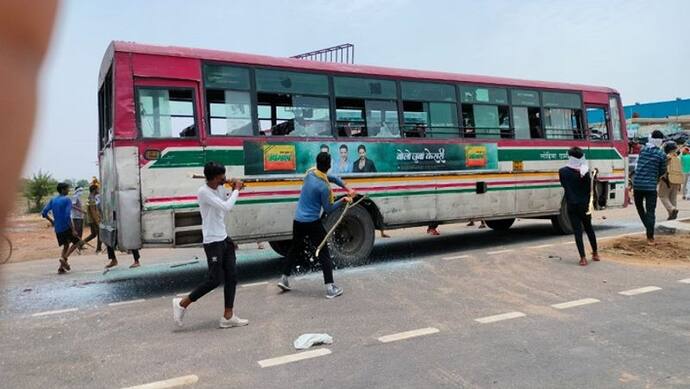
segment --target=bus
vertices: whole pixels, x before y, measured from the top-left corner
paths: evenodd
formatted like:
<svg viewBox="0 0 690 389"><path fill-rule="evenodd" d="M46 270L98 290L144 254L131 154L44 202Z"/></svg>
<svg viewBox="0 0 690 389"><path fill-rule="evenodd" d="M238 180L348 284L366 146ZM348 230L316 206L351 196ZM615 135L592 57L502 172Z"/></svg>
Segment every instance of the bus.
<svg viewBox="0 0 690 389"><path fill-rule="evenodd" d="M190 246L202 243L201 221L196 195L205 162L222 162L229 176L241 178L248 184L227 220L228 234L237 242L268 241L276 252L285 256L290 244L293 217L303 178L322 149L331 152L332 173L340 176L365 199L348 211L331 238L333 255L337 261L357 262L367 258L373 247L377 229L391 229L483 219L493 230L507 230L517 218L548 219L559 234L571 231L557 172L567 158L567 150L574 145L583 148L592 168L597 170L597 206L621 207L627 204L627 136L619 92L607 87L322 62L191 48L153 46L127 42L111 42L102 60L98 84L99 124L98 156L101 181L102 237L107 244L123 249ZM323 223L330 226L337 215L325 215ZM587 117L604 118L590 126Z"/></svg>

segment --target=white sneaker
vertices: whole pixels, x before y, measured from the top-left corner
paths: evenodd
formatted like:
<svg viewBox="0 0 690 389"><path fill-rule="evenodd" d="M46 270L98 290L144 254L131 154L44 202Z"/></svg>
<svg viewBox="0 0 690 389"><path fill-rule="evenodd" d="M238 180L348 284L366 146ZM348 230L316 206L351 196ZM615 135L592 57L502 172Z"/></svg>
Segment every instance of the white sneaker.
<svg viewBox="0 0 690 389"><path fill-rule="evenodd" d="M332 299L339 296L343 294L343 289L339 287L334 284L328 284L326 287L326 298L331 299Z"/></svg>
<svg viewBox="0 0 690 389"><path fill-rule="evenodd" d="M283 275L282 275L280 280L277 285L277 286L285 292L292 290L289 284L289 279L287 276Z"/></svg>
<svg viewBox="0 0 690 389"><path fill-rule="evenodd" d="M245 326L249 324L249 320L242 319L237 316L234 313L233 316L229 319L224 318L226 317L221 317L219 324L220 328L228 328Z"/></svg>
<svg viewBox="0 0 690 389"><path fill-rule="evenodd" d="M173 318L176 324L180 327L182 327L183 323L183 318L186 311L186 308L183 307L179 304L182 300L182 298L175 298L172 300L173 310Z"/></svg>

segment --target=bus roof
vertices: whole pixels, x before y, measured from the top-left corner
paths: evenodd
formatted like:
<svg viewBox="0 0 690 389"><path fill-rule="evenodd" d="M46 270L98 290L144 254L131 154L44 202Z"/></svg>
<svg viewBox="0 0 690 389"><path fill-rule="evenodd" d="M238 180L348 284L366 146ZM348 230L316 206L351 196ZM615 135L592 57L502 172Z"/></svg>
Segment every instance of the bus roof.
<svg viewBox="0 0 690 389"><path fill-rule="evenodd" d="M286 68L297 70L308 70L364 76L373 76L420 80L456 82L475 84L487 84L501 86L548 89L573 90L586 92L619 93L614 89L606 87L564 83L516 79L510 78L461 74L457 73L381 67L377 66L331 63L291 58L276 57L214 50L167 46L146 45L133 42L113 41L108 48L103 59L99 80L100 85L111 62L115 52L181 57L249 65L255 65Z"/></svg>

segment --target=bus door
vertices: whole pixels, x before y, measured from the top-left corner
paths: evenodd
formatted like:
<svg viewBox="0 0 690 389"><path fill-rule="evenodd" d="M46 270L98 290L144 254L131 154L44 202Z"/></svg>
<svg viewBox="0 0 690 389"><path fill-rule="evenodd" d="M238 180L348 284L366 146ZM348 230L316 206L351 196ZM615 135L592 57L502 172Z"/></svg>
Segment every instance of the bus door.
<svg viewBox="0 0 690 389"><path fill-rule="evenodd" d="M135 87L134 94L137 124L139 136L138 143L140 178L142 239L144 244L171 244L180 245L199 242L201 236L199 215L196 211L196 192L202 181L198 182L191 178L193 174L201 174L204 161L204 156L200 136L203 126L199 94L199 81L152 78L135 78Z"/></svg>

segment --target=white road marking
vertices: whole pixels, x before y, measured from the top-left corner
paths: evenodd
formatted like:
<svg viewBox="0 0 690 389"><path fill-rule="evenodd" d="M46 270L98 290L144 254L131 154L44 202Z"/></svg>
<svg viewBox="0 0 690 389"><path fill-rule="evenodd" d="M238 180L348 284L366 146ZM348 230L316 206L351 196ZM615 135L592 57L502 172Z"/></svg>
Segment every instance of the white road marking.
<svg viewBox="0 0 690 389"><path fill-rule="evenodd" d="M263 282L259 282L249 283L241 285L241 287L250 287L257 286L266 285L269 283L266 281L261 281Z"/></svg>
<svg viewBox="0 0 690 389"><path fill-rule="evenodd" d="M65 313L78 311L78 308L70 308L66 309L56 310L36 313L32 314L32 317L38 317L50 315Z"/></svg>
<svg viewBox="0 0 690 389"><path fill-rule="evenodd" d="M489 255L495 255L499 254L508 253L514 251L514 249L505 249L507 250L491 251L486 253Z"/></svg>
<svg viewBox="0 0 690 389"><path fill-rule="evenodd" d="M442 260L452 260L468 258L470 256L468 255L461 255L457 256L443 257Z"/></svg>
<svg viewBox="0 0 690 389"><path fill-rule="evenodd" d="M479 323L486 324L500 321L505 320L518 318L527 316L525 313L519 312L510 312L506 313L474 319Z"/></svg>
<svg viewBox="0 0 690 389"><path fill-rule="evenodd" d="M386 343L408 339L416 337L434 334L440 332L437 328L429 327L420 329L403 332L388 335L377 338L381 343Z"/></svg>
<svg viewBox="0 0 690 389"><path fill-rule="evenodd" d="M146 384L128 387L122 389L161 389L172 388L181 386L194 384L198 382L198 376L194 375L187 375L166 380L149 383Z"/></svg>
<svg viewBox="0 0 690 389"><path fill-rule="evenodd" d="M286 355L278 357L258 361L258 364L263 368L275 366L299 361L323 356L331 354L330 350L326 348L321 348L313 350L292 354Z"/></svg>
<svg viewBox="0 0 690 389"><path fill-rule="evenodd" d="M678 282L683 283L690 284L690 278L686 278L688 279L683 279L678 281Z"/></svg>
<svg viewBox="0 0 690 389"><path fill-rule="evenodd" d="M556 304L550 306L557 309L564 309L586 305L600 302L600 300L592 298L586 298L584 299L577 300Z"/></svg>
<svg viewBox="0 0 690 389"><path fill-rule="evenodd" d="M644 287L625 291L619 292L619 294L627 296L639 295L640 294L661 290L662 288L654 286L647 286L649 287Z"/></svg>
<svg viewBox="0 0 690 389"><path fill-rule="evenodd" d="M132 304L138 303L146 301L145 299L134 299L136 300L131 300L116 302L110 303L107 305L112 306L116 306Z"/></svg>
<svg viewBox="0 0 690 389"><path fill-rule="evenodd" d="M539 249L552 247L555 245L553 244L542 244L544 245L532 246L528 247L528 249Z"/></svg>

